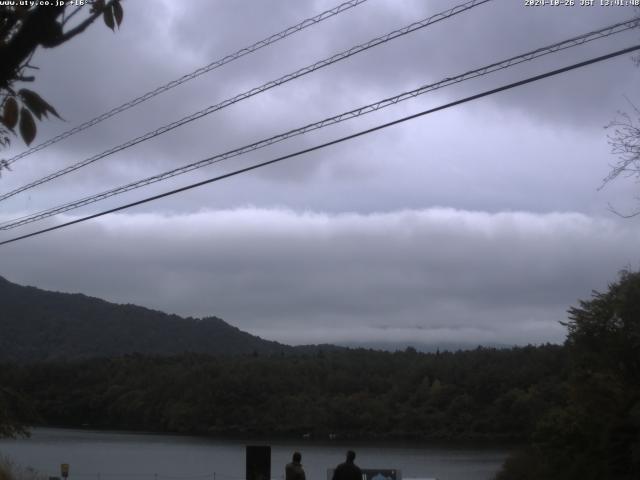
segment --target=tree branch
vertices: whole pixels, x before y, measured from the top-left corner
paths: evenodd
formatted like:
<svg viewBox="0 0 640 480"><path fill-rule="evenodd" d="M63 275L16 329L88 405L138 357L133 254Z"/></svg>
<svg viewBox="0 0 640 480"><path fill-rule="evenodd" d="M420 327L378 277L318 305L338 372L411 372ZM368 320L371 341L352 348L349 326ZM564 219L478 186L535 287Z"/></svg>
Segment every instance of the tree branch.
<svg viewBox="0 0 640 480"><path fill-rule="evenodd" d="M63 26L68 22L78 13L82 10L82 6L79 6L75 8L74 11L63 19L62 24Z"/></svg>
<svg viewBox="0 0 640 480"><path fill-rule="evenodd" d="M608 206L608 210L612 213L622 218L628 219L633 218L640 215L640 210L628 214L624 214L620 212L616 209L609 203Z"/></svg>
<svg viewBox="0 0 640 480"><path fill-rule="evenodd" d="M102 9L98 10L93 13L86 19L82 22L73 28L64 33L60 36L55 41L48 45L42 45L48 48L55 47L67 41L86 30L98 17L102 15L104 11L111 7L115 0L111 0L110 2L106 3Z"/></svg>
<svg viewBox="0 0 640 480"><path fill-rule="evenodd" d="M0 46L0 87L6 86L13 78L17 73L24 61L32 54L35 49L49 38L57 33L51 29L58 25L56 19L64 9L64 6L55 6L51 5L36 8L29 12L25 17L21 26L11 40Z"/></svg>

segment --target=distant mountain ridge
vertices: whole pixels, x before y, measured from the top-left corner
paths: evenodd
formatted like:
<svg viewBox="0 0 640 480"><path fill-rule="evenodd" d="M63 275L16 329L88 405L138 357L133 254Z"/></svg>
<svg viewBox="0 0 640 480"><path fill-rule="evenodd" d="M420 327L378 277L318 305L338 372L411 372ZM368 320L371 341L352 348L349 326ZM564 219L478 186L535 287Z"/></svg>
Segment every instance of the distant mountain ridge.
<svg viewBox="0 0 640 480"><path fill-rule="evenodd" d="M53 292L32 287L17 285L0 276L0 361L11 361L24 362L119 356L134 353L153 355L172 355L188 352L218 355L295 353L296 348L273 341L269 341L240 330L215 317L199 319L180 317L134 305L120 305L84 295Z"/></svg>
<svg viewBox="0 0 640 480"><path fill-rule="evenodd" d="M337 345L348 348L357 349L369 349L383 351L404 351L408 349L414 349L418 352L427 353L432 353L448 351L451 352L473 350L479 347L486 348L505 349L509 349L517 345L495 342L487 342L480 344L476 342L451 342L435 341L430 343L424 342L419 342L369 341L348 341L346 342L337 342Z"/></svg>

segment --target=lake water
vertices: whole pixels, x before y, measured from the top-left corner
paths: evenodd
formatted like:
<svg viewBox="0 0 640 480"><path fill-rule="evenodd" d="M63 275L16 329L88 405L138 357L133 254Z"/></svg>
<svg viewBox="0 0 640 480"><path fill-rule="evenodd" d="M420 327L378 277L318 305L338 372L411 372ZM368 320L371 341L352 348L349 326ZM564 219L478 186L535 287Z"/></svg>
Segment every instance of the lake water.
<svg viewBox="0 0 640 480"><path fill-rule="evenodd" d="M60 463L70 463L69 480L245 480L245 446L249 444L272 445L272 479L283 480L284 465L289 462L293 451L300 450L308 480L327 480L327 469L343 461L346 449L354 449L357 454L356 463L362 468L384 468L401 470L402 478L436 478L440 480L489 480L497 472L508 453L507 449L474 447L461 448L425 446L413 444L348 444L332 442L288 441L241 441L182 436L43 428L34 430L30 439L0 440L0 454L23 466L29 466L48 476L60 476Z"/></svg>

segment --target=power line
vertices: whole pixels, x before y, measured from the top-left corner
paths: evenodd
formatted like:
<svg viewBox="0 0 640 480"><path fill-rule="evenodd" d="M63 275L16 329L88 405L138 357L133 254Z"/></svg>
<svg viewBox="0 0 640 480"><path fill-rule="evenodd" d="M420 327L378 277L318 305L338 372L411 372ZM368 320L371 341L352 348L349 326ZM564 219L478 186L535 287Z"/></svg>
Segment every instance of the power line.
<svg viewBox="0 0 640 480"><path fill-rule="evenodd" d="M431 84L348 111L253 143L245 146L158 174L123 185L106 191L35 213L0 223L0 230L8 230L97 202L139 188L161 181L265 147L305 133L367 114L393 105L405 100L445 87L481 76L553 53L628 30L637 26L640 20L633 19L625 22L620 22L601 29L578 36L513 57L452 77L448 77L438 82Z"/></svg>
<svg viewBox="0 0 640 480"><path fill-rule="evenodd" d="M254 88L187 116L181 119L142 135L110 149L55 172L4 194L0 195L0 202L20 193L91 164L101 159L168 132L179 127L234 104L263 92L362 52L451 17L492 0L471 0L465 3L419 21L336 54L310 65Z"/></svg>
<svg viewBox="0 0 640 480"><path fill-rule="evenodd" d="M512 83L452 102L414 114L327 142L270 160L256 164L205 180L117 207L61 224L9 239L0 242L0 246L4 245L52 231L83 222L176 194L244 173L291 158L306 154L362 136L417 118L475 100L523 85L531 83L572 70L639 50L640 44L601 56Z"/></svg>
<svg viewBox="0 0 640 480"><path fill-rule="evenodd" d="M105 120L148 100L171 89L251 53L253 53L262 48L277 42L289 36L361 4L369 0L351 0L287 28L280 32L269 36L249 46L227 55L175 80L169 82L106 112L25 151L7 160L9 165L20 159L45 148L82 131L98 124Z"/></svg>

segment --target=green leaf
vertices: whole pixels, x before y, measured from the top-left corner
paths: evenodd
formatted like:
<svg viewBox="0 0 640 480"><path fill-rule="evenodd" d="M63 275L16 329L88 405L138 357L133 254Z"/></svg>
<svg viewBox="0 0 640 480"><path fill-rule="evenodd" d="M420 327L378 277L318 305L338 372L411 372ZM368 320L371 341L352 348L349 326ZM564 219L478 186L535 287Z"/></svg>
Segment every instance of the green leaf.
<svg viewBox="0 0 640 480"><path fill-rule="evenodd" d="M9 97L6 101L4 107L2 123L9 129L13 130L18 120L18 105L14 97Z"/></svg>
<svg viewBox="0 0 640 480"><path fill-rule="evenodd" d="M117 1L114 1L112 6L113 14L116 23L118 27L119 28L123 19L123 9L120 1L115 0Z"/></svg>
<svg viewBox="0 0 640 480"><path fill-rule="evenodd" d="M20 113L20 122L19 127L21 136L27 145L30 145L34 139L36 135L37 128L34 120L32 115L28 109L22 106Z"/></svg>
<svg viewBox="0 0 640 480"><path fill-rule="evenodd" d="M34 113L40 121L43 115L46 117L49 112L58 118L61 118L56 110L37 93L27 89L21 89L18 93L26 106Z"/></svg>
<svg viewBox="0 0 640 480"><path fill-rule="evenodd" d="M103 12L103 18L106 25L113 31L115 31L115 23L112 9L106 8Z"/></svg>

